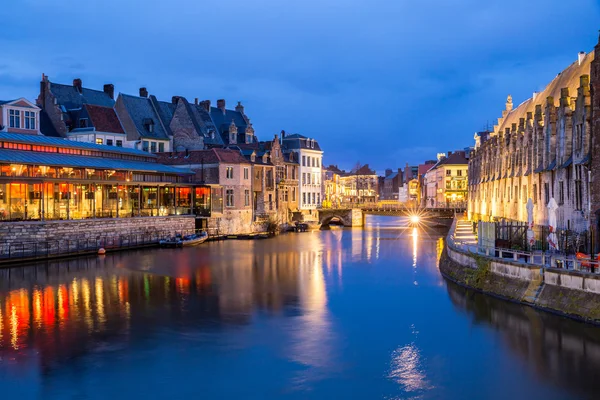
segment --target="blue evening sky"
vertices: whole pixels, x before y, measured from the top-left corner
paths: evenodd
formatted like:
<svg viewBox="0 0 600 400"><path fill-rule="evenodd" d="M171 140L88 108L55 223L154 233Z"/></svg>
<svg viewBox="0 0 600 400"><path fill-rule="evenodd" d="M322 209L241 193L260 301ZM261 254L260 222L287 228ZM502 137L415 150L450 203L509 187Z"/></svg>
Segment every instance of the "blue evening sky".
<svg viewBox="0 0 600 400"><path fill-rule="evenodd" d="M241 99L261 141L271 138L283 129L318 139L325 152L325 162L351 168L358 160L380 171L435 158L436 153L473 145L473 134L498 117L510 92L518 105L576 59L577 51L591 51L597 40L600 27L600 0L307 0L294 2L277 0L225 0L210 2L191 0L152 1L144 0L22 0L3 5L0 70L0 99L36 98L42 72L55 82L68 83L79 76L86 87L101 89L104 83L114 83L117 92L136 94L141 85L165 101L176 95L186 96L188 100L225 98L231 107Z"/></svg>

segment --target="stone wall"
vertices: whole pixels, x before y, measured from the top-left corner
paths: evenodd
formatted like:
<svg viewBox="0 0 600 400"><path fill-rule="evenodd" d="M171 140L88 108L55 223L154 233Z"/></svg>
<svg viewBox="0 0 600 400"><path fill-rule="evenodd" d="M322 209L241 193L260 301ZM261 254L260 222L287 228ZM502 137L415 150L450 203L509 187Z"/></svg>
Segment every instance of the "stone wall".
<svg viewBox="0 0 600 400"><path fill-rule="evenodd" d="M139 234L157 232L173 233L193 232L195 228L195 218L191 216L168 216L166 217L147 217L125 218L58 221L6 222L0 223L0 243L7 244L29 242L42 242L56 240L94 240L102 237L133 234Z"/></svg>

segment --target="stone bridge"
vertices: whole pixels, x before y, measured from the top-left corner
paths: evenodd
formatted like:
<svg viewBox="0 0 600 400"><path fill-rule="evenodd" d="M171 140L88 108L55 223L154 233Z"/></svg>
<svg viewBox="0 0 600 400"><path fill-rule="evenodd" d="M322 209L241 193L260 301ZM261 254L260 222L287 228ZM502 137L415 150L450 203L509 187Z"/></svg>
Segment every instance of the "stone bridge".
<svg viewBox="0 0 600 400"><path fill-rule="evenodd" d="M323 226L327 226L335 218L339 219L345 227L359 227L363 226L364 221L363 216L363 210L356 208L352 209L324 209L318 210L319 216L319 223Z"/></svg>
<svg viewBox="0 0 600 400"><path fill-rule="evenodd" d="M407 207L375 207L335 209L324 209L318 210L319 214L319 221L322 226L327 226L335 218L339 219L346 227L360 227L364 225L366 215L408 216L412 216L415 212L433 222L442 222L445 224L453 219L455 214L465 212L465 208L427 208L415 210Z"/></svg>

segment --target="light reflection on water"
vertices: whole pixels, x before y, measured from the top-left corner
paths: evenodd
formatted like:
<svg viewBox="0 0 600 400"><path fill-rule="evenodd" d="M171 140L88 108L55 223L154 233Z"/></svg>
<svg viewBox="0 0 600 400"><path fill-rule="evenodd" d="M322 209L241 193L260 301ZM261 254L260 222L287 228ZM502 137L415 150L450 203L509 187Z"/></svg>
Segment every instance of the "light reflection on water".
<svg viewBox="0 0 600 400"><path fill-rule="evenodd" d="M365 229L333 229L329 231L286 235L270 240L209 243L195 248L134 251L0 270L0 394L23 398L198 397L199 386L205 398L515 398L511 389L495 382L509 379L520 392L549 399L575 397L597 392L595 380L578 378L594 375L600 368L600 339L595 329L574 325L568 321L489 298L482 299L445 283L437 266L443 243L439 235L406 228L398 219L370 218ZM142 375L145 385L132 385ZM490 366L486 371L477 368L482 362Z"/></svg>

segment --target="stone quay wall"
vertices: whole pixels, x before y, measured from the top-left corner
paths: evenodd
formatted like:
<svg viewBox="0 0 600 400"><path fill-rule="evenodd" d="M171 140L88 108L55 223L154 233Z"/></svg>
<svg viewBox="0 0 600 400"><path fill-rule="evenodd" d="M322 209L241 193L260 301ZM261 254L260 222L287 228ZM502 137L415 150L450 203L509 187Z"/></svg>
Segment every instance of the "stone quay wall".
<svg viewBox="0 0 600 400"><path fill-rule="evenodd" d="M0 244L14 244L28 242L42 242L60 240L95 240L105 237L112 236L169 232L173 233L193 232L195 228L195 218L191 216L167 216L163 217L145 217L77 220L46 221L0 222Z"/></svg>
<svg viewBox="0 0 600 400"><path fill-rule="evenodd" d="M516 262L472 253L453 247L452 242L448 239L439 264L440 271L445 277L459 284L491 295L595 324L600 324L600 276L593 274L576 271L554 268L545 268L541 266Z"/></svg>

